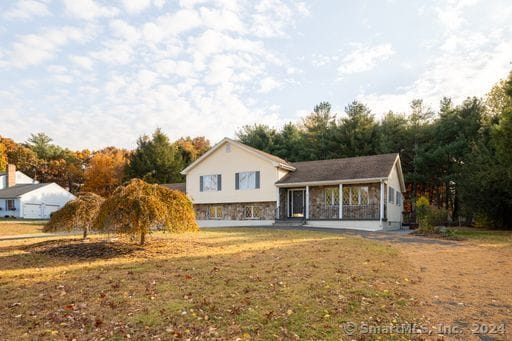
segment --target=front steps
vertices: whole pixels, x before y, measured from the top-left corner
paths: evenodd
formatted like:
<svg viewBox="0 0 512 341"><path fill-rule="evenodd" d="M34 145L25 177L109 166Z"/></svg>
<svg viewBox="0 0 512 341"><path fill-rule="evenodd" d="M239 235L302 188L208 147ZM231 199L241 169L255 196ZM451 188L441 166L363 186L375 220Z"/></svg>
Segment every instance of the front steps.
<svg viewBox="0 0 512 341"><path fill-rule="evenodd" d="M291 219L287 220L276 220L273 224L274 227L299 227L305 225L305 220L299 219Z"/></svg>

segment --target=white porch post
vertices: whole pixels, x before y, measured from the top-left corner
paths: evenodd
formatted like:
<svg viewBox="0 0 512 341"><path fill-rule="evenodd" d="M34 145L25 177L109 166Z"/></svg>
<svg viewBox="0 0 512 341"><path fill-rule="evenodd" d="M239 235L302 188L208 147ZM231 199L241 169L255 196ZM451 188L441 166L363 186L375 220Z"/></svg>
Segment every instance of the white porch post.
<svg viewBox="0 0 512 341"><path fill-rule="evenodd" d="M340 220L343 219L343 184L339 184L339 218Z"/></svg>
<svg viewBox="0 0 512 341"><path fill-rule="evenodd" d="M306 202L305 213L306 219L309 219L309 186L306 186Z"/></svg>
<svg viewBox="0 0 512 341"><path fill-rule="evenodd" d="M380 185L380 222L382 227L382 225L384 214L384 199L385 201L384 192L384 184L383 180L381 180Z"/></svg>

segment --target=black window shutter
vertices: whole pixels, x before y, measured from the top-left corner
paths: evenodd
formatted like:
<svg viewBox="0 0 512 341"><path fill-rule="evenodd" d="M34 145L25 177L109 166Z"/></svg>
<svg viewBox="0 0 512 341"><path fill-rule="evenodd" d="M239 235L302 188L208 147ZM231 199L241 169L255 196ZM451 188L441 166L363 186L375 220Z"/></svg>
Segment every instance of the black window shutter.
<svg viewBox="0 0 512 341"><path fill-rule="evenodd" d="M203 176L200 176L200 192L203 192Z"/></svg>
<svg viewBox="0 0 512 341"><path fill-rule="evenodd" d="M239 190L239 173L235 173L235 189L238 190Z"/></svg>
<svg viewBox="0 0 512 341"><path fill-rule="evenodd" d="M261 188L260 187L260 171L256 171L255 187L257 189Z"/></svg>
<svg viewBox="0 0 512 341"><path fill-rule="evenodd" d="M220 191L222 190L222 181L221 181L222 179L221 174L218 174L217 177L217 190Z"/></svg>

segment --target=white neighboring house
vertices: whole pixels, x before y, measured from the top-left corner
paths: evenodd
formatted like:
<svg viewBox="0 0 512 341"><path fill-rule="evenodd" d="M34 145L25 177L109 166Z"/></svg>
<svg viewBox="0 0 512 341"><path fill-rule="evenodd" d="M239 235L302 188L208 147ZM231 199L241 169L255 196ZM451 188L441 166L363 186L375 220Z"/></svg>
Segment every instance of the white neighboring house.
<svg viewBox="0 0 512 341"><path fill-rule="evenodd" d="M402 193L406 191L399 155L395 153L338 159L290 163L276 156L269 154L228 138L225 138L206 153L182 171L186 178L186 193L193 203L198 223L201 227L264 225L281 224L288 225L295 224L312 226L369 230L392 229L400 228L402 224L403 198Z"/></svg>
<svg viewBox="0 0 512 341"><path fill-rule="evenodd" d="M0 217L12 217L30 219L48 219L52 213L58 210L71 200L75 199L75 196L62 187L55 183L39 183L21 172L17 171L14 165L8 164L6 172L0 173Z"/></svg>

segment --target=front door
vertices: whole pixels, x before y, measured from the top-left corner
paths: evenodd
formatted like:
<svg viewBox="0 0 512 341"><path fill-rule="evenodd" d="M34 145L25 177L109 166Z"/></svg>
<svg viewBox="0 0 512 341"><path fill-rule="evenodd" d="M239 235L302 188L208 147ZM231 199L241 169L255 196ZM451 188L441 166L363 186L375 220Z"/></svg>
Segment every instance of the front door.
<svg viewBox="0 0 512 341"><path fill-rule="evenodd" d="M305 205L305 190L301 189L299 190L289 190L289 217L304 217Z"/></svg>

